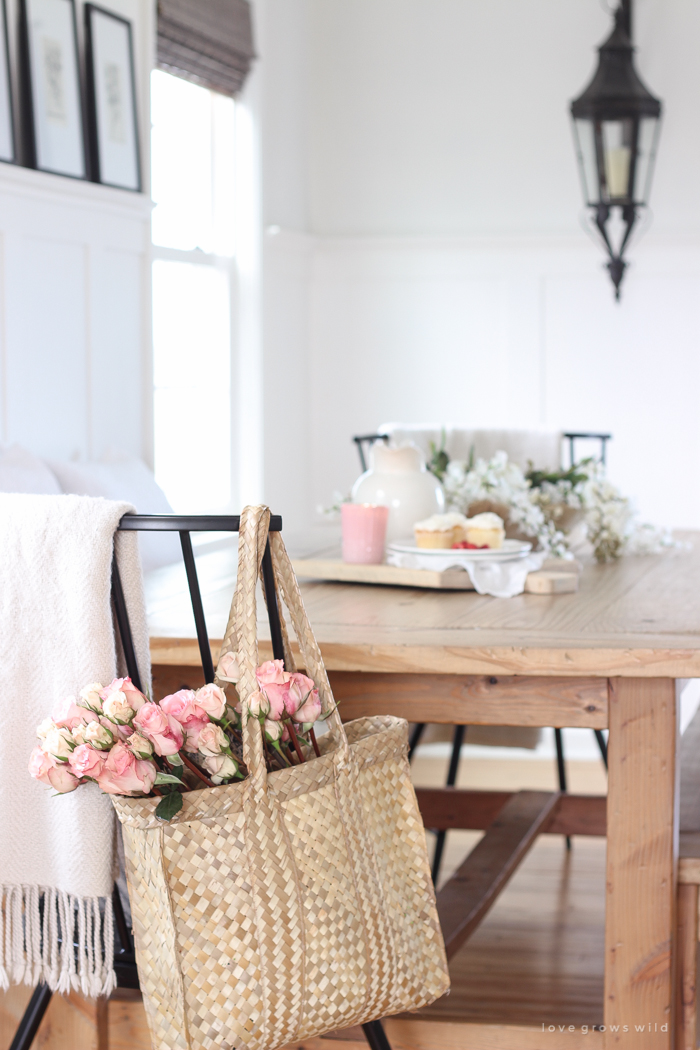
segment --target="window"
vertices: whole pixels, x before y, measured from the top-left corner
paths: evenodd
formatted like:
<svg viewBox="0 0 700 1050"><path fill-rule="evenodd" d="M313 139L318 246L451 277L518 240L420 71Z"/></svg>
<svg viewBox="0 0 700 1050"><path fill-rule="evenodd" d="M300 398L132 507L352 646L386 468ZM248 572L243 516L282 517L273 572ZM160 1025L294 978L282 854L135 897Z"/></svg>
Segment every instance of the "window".
<svg viewBox="0 0 700 1050"><path fill-rule="evenodd" d="M231 306L234 281L234 178L235 106L233 100L157 70L152 75L152 193L155 204L153 222L154 450L156 478L177 513L197 513L230 509L231 500Z"/></svg>

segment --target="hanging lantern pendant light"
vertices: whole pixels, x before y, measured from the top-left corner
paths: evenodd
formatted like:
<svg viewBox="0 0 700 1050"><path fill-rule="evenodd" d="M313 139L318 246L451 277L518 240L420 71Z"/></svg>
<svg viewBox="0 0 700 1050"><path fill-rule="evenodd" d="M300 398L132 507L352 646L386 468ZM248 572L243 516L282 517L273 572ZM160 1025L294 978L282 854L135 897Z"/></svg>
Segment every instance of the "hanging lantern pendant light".
<svg viewBox="0 0 700 1050"><path fill-rule="evenodd" d="M620 299L620 287L627 265L624 255L634 227L648 202L660 126L661 102L649 92L634 68L634 48L631 41L631 0L623 0L616 13L613 31L599 49L599 64L590 84L571 106L584 199L594 225L609 256L608 269L615 288L616 299ZM616 239L610 222L614 215L621 221L621 233Z"/></svg>

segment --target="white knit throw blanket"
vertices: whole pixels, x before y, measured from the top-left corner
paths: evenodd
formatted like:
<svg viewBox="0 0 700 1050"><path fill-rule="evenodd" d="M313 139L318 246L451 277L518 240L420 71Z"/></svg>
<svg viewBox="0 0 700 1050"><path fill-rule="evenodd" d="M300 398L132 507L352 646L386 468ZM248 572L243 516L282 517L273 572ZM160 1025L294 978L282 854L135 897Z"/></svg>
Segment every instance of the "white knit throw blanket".
<svg viewBox="0 0 700 1050"><path fill-rule="evenodd" d="M118 671L110 597L112 552L114 541L143 685L151 687L148 637L136 533L115 533L121 515L134 509L128 504L87 497L0 494L0 987L6 989L10 983L47 983L52 990L66 993L72 988L88 996L106 995L114 988L112 892L115 875L115 819L110 799L90 783L62 797L28 775L28 758L36 742L36 726L50 714L56 702L95 680L108 685Z"/></svg>

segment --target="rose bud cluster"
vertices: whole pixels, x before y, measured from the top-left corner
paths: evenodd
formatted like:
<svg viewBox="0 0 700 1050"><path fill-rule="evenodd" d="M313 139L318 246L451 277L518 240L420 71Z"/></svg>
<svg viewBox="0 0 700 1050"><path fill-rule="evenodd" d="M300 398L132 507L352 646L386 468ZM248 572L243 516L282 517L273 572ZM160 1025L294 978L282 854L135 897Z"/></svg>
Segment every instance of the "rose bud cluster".
<svg viewBox="0 0 700 1050"><path fill-rule="evenodd" d="M158 703L149 700L128 678L115 678L107 687L95 681L82 689L77 697L69 697L56 704L51 717L42 722L37 731L39 742L30 755L29 771L32 776L61 793L67 793L86 783L95 782L105 793L120 795L149 795L157 784L187 787L172 771L188 765L202 782L220 784L240 776L239 766L232 753L227 730L225 694L217 685L209 684L196 691L185 689L166 697Z"/></svg>
<svg viewBox="0 0 700 1050"><path fill-rule="evenodd" d="M311 747L319 754L312 728L322 717L321 701L313 680L303 673L285 671L283 660L270 660L260 665L256 671L257 691L246 698L246 704L249 718L257 719L262 726L265 742L283 759L283 764L288 765L296 761L305 761L311 754ZM226 654L234 659L236 654Z"/></svg>
<svg viewBox="0 0 700 1050"><path fill-rule="evenodd" d="M213 683L196 690L184 688L154 703L127 678L115 678L108 686L93 681L76 695L63 699L37 729L38 743L30 755L29 773L62 795L88 783L96 783L104 793L127 796L168 795L196 787L219 785L241 778L239 726L222 689ZM258 690L247 700L248 713L262 724L265 742L280 756L281 764L292 765L292 752L302 761L312 745L318 754L312 726L321 718L321 702L313 681L303 673L285 671L281 660L264 662L256 672ZM221 660L218 671L223 681L239 681L240 670L236 654L228 653Z"/></svg>

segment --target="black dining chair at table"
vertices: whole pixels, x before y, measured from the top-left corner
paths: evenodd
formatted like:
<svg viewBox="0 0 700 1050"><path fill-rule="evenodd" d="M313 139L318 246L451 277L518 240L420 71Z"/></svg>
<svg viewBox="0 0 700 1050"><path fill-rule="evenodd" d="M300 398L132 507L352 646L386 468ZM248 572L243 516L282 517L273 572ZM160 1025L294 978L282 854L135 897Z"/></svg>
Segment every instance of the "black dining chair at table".
<svg viewBox="0 0 700 1050"><path fill-rule="evenodd" d="M567 441L570 465L575 465L576 442L580 440L595 440L599 442L599 463L606 464L607 443L612 439L612 434L596 432L563 432L558 437ZM452 744L445 783L446 787L454 787L457 780L461 751L466 735L467 726L454 726ZM368 469L368 452L376 441L390 442L392 435L391 428L376 433L357 435L352 438L357 450L363 473ZM562 728L554 728L557 774L560 792L566 793L568 788ZM435 832L435 845L432 864L433 882L437 885L441 867L447 832L442 830ZM426 728L426 724L416 724L413 728L409 745L409 758L413 758ZM596 728L593 732L604 765L607 771L607 741L602 730ZM402 436L411 434L411 426L400 427ZM567 849L571 846L570 838L566 836ZM418 435L423 428L415 427L415 431Z"/></svg>

